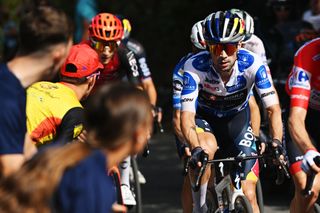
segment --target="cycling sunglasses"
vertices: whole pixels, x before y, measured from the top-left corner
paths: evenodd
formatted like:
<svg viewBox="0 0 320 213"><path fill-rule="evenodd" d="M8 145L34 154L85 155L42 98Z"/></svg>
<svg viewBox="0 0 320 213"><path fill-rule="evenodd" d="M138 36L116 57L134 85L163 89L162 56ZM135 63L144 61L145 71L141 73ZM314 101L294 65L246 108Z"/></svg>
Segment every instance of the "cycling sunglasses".
<svg viewBox="0 0 320 213"><path fill-rule="evenodd" d="M220 55L223 50L225 51L228 56L232 55L237 51L238 47L238 43L234 43L218 44L210 43L206 45L208 45L209 49L210 52L217 56Z"/></svg>
<svg viewBox="0 0 320 213"><path fill-rule="evenodd" d="M100 52L104 51L106 47L108 47L113 51L118 47L118 43L115 41L106 41L108 42L93 40L95 39L91 39L91 44L94 49Z"/></svg>

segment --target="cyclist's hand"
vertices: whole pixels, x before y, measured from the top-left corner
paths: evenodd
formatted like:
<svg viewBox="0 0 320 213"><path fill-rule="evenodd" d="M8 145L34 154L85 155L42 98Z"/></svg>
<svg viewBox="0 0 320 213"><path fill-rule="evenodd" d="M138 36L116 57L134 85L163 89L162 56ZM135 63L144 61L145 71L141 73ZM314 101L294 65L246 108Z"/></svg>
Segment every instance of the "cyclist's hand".
<svg viewBox="0 0 320 213"><path fill-rule="evenodd" d="M190 157L191 157L191 152L189 147L187 145L184 149L185 153L185 156Z"/></svg>
<svg viewBox="0 0 320 213"><path fill-rule="evenodd" d="M86 130L83 130L79 136L77 138L78 141L84 143L86 142L87 138L87 134Z"/></svg>
<svg viewBox="0 0 320 213"><path fill-rule="evenodd" d="M271 144L274 154L276 159L274 160L279 161L275 163L277 164L281 163L283 165L287 165L287 162L285 157L286 155L286 151L282 145L282 143L277 139L272 139Z"/></svg>
<svg viewBox="0 0 320 213"><path fill-rule="evenodd" d="M259 150L259 154L263 154L265 152L266 148L266 142L261 140L260 137L256 136L255 137L255 142L258 149Z"/></svg>
<svg viewBox="0 0 320 213"><path fill-rule="evenodd" d="M301 166L302 170L306 173L310 173L311 169L318 173L319 171L320 173L320 168L316 166L315 161L314 163L314 158L318 156L320 156L320 153L314 149L308 149L308 150L305 154L303 158L303 160Z"/></svg>
<svg viewBox="0 0 320 213"><path fill-rule="evenodd" d="M127 212L127 210L126 206L115 203L112 205L112 212L115 213L122 213Z"/></svg>
<svg viewBox="0 0 320 213"><path fill-rule="evenodd" d="M263 154L265 152L266 148L266 143L265 142L261 142L260 147L259 145L260 154Z"/></svg>
<svg viewBox="0 0 320 213"><path fill-rule="evenodd" d="M203 157L203 156L205 153L203 149L199 146L192 149L191 153L190 162L189 161L190 166L194 169L198 167L201 167L201 161Z"/></svg>

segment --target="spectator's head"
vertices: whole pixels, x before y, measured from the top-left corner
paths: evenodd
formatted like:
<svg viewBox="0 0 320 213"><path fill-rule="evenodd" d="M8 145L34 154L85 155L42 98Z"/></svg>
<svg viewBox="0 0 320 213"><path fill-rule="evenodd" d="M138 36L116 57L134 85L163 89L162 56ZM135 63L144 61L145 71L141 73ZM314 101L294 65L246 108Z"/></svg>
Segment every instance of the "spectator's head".
<svg viewBox="0 0 320 213"><path fill-rule="evenodd" d="M84 93L82 99L86 98L90 93L95 84L96 80L100 73L100 70L103 69L103 65L100 63L98 54L89 45L85 44L78 44L71 47L68 57L62 66L60 72L61 81L73 84L78 85L84 88L83 93Z"/></svg>
<svg viewBox="0 0 320 213"><path fill-rule="evenodd" d="M193 26L191 30L190 38L193 45L196 49L200 50L204 50L206 49L206 45L203 34L203 29L204 21L202 20L197 22L193 25ZM195 53L198 50L194 50Z"/></svg>
<svg viewBox="0 0 320 213"><path fill-rule="evenodd" d="M313 15L317 15L320 14L320 0L311 0L310 3L310 8Z"/></svg>
<svg viewBox="0 0 320 213"><path fill-rule="evenodd" d="M51 6L40 6L32 9L21 14L19 33L19 40L17 57L26 57L33 58L43 64L46 63L47 68L37 75L38 80L45 80L52 79L56 74L67 56L72 45L72 26L70 21L67 17L65 13Z"/></svg>
<svg viewBox="0 0 320 213"><path fill-rule="evenodd" d="M245 38L245 24L243 20L236 14L232 13L229 11L219 11L209 15L205 20L205 24L204 37L212 58L215 66L219 72L229 72L232 68L237 58L237 52L241 45L241 41Z"/></svg>
<svg viewBox="0 0 320 213"><path fill-rule="evenodd" d="M32 9L23 13L21 19L20 24L19 35L20 39L19 50L19 55L26 55L41 50L49 49L53 46L60 44L62 44L66 46L71 44L72 38L72 26L70 21L64 12L53 7L49 6L40 6Z"/></svg>
<svg viewBox="0 0 320 213"><path fill-rule="evenodd" d="M291 19L292 17L291 18L293 11L293 4L292 0L270 0L270 2L269 3L275 16L277 23L280 23L285 22Z"/></svg>
<svg viewBox="0 0 320 213"><path fill-rule="evenodd" d="M91 45L98 53L100 55L100 59L102 64L106 64L110 61L114 54L123 36L123 27L121 22L115 15L108 13L101 13L92 18L91 23L89 27L89 34Z"/></svg>
<svg viewBox="0 0 320 213"><path fill-rule="evenodd" d="M125 147L130 148L130 154L135 154L142 151L150 135L152 128L152 120L151 105L147 95L145 92L127 83L122 82L114 85L107 85L102 87L94 94L89 99L86 109L85 117L86 121L86 128L88 132L88 137L93 137L96 142L94 145L105 148L109 150L116 150Z"/></svg>

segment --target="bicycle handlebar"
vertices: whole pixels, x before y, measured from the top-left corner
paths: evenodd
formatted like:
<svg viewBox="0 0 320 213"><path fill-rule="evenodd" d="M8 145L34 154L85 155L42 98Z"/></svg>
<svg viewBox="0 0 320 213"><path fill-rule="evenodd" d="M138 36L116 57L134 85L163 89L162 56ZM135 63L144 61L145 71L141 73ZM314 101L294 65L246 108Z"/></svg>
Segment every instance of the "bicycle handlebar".
<svg viewBox="0 0 320 213"><path fill-rule="evenodd" d="M301 191L302 195L306 196L310 196L312 193L312 187L314 179L317 173L312 170L311 169L311 174L309 175L307 175L306 185L305 189L304 189ZM317 166L320 167L320 156L318 156L314 158L314 161Z"/></svg>
<svg viewBox="0 0 320 213"><path fill-rule="evenodd" d="M222 159L218 159L208 160L208 155L206 154L204 154L201 164L202 164L199 170L199 172L197 176L196 177L196 183L195 181L194 191L196 192L200 189L201 179L204 173L206 167L208 163L210 164L214 163L225 162L232 162L236 163L248 160L263 158L264 157L263 155L251 156L239 156L226 158Z"/></svg>

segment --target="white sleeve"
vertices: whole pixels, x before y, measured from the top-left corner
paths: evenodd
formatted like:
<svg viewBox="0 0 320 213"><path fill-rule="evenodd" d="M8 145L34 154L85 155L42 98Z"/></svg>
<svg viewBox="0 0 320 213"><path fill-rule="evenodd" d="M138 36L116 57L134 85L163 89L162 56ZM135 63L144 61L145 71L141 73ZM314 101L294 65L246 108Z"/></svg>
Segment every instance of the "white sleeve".
<svg viewBox="0 0 320 213"><path fill-rule="evenodd" d="M196 107L198 95L198 89L199 85L198 85L200 81L200 77L194 72L189 71L185 71L184 73L183 82L183 89L181 95L181 99L182 111L187 111L196 113Z"/></svg>

